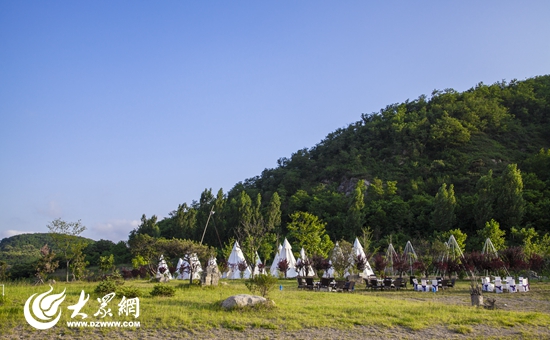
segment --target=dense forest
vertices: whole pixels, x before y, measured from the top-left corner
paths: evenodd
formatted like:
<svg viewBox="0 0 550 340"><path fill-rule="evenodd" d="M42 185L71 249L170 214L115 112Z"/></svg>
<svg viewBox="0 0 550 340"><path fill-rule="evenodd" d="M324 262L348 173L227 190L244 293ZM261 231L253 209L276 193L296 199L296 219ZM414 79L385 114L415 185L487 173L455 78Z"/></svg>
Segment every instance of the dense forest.
<svg viewBox="0 0 550 340"><path fill-rule="evenodd" d="M404 246L407 240L431 240L449 231L458 229L467 236L466 250L481 250L485 236L478 231L493 219L505 233L509 246L519 245L528 237L542 238L550 229L550 76L540 76L523 81L499 82L492 85L480 84L462 93L449 89L431 92L431 96L421 95L418 99L388 106L375 113L361 115L361 120L333 132L312 148L299 150L287 158L279 158L277 168L263 170L261 174L238 183L227 192L205 189L198 201L180 204L166 219L142 216L142 225L131 233L130 240L139 233L157 237L201 240L205 225L204 243L219 248L227 247L233 238L242 239L239 230L243 226L244 206L257 212L260 218L274 212L269 209L279 209L280 219L268 231L259 250L263 257L272 259L275 244L285 236L293 236L288 227L295 212L305 213L323 223L330 240L352 240L367 230L375 246L386 246L391 238L395 244Z"/></svg>
<svg viewBox="0 0 550 340"><path fill-rule="evenodd" d="M486 238L493 237L499 248L521 246L550 254L550 144L550 76L540 76L522 81L501 82L490 85L480 84L462 93L449 89L432 92L430 96L422 95L415 100L389 105L378 112L361 115L360 120L333 132L315 146L297 151L288 158L279 158L277 168L263 170L261 174L238 183L228 191L205 189L197 201L179 204L164 220L142 215L140 226L131 232L127 243L115 244L109 241L91 242L85 252L90 264L97 263L99 255L115 253L116 263L128 263L132 256L143 255L156 240L161 240L166 249L177 247L168 240L181 239L216 248L220 259L226 258L235 240L239 240L248 260L256 250L267 263L273 258L276 247L286 236L294 247L303 246L311 253L326 257L335 241L351 242L359 236L368 252L386 248L391 241L399 251L409 239L415 244L443 240L451 234L456 235L467 251L480 251ZM2 245L2 251L31 253L37 258L40 245L20 245Z"/></svg>

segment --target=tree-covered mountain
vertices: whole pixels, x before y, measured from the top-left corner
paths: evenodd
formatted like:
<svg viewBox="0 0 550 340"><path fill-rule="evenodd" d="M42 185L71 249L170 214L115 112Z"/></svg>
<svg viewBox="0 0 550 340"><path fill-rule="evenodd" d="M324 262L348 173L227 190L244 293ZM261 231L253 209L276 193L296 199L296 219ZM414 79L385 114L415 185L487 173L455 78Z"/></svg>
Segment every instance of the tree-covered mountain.
<svg viewBox="0 0 550 340"><path fill-rule="evenodd" d="M40 257L40 250L46 243L55 253L59 253L49 233L33 233L31 234L21 234L5 238L0 241L0 261L3 261L10 265L15 266L21 265L27 267L34 272L34 264ZM68 236L76 242L85 242L87 245L83 252L86 260L90 265L95 266L99 264L99 257L111 254L115 254L116 263L128 263L130 260L127 245L122 241L116 244L108 240L101 240L97 241L79 236Z"/></svg>
<svg viewBox="0 0 550 340"><path fill-rule="evenodd" d="M391 236L395 243L404 244L407 239L429 239L443 232L458 228L468 236L467 247L480 250L483 236L477 231L493 219L499 223L511 245L522 241L514 238L521 228L532 229L541 236L550 230L550 76L540 76L522 81L501 82L491 85L480 84L462 93L450 89L432 92L431 96L421 95L418 99L388 106L376 113L362 114L360 120L333 132L312 148L299 150L287 158L279 158L277 168L263 170L261 174L238 183L226 193L221 190L215 195L209 190L205 190L198 201L182 204L162 221L142 216L142 224L134 233L146 233L152 236L173 237L201 240L204 227L211 216L204 238L205 243L219 248L238 235L237 231L242 225L243 205L247 204L256 209L259 217L266 213L274 194L278 192L282 222L271 229L265 244L288 234L287 226L291 214L297 211L306 212L319 218L332 240L352 240L369 227L375 241L382 245ZM270 257L268 249L262 248L265 256Z"/></svg>

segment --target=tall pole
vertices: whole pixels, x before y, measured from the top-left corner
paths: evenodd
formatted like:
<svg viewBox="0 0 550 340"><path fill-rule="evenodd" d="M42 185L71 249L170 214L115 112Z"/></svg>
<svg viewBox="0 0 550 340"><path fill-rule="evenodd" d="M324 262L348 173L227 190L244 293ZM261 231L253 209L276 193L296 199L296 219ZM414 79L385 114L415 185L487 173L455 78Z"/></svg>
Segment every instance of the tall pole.
<svg viewBox="0 0 550 340"><path fill-rule="evenodd" d="M214 206L213 204L207 220L203 233L201 239L200 244L201 246L205 235L205 234L210 218L215 212L213 210Z"/></svg>

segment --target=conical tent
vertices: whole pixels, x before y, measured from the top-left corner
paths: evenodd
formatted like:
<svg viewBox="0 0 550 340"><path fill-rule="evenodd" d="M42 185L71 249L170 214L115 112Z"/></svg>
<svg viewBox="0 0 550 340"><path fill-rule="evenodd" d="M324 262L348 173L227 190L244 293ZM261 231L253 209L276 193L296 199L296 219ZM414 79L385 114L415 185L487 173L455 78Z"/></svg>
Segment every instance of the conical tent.
<svg viewBox="0 0 550 340"><path fill-rule="evenodd" d="M307 269L305 267L298 271L298 275L301 276L305 277L308 276L315 276L315 274L314 270L310 264L309 266L308 264ZM303 261L307 260L308 259L305 253L305 248L304 250L303 246L300 252L300 257L296 262L297 266L298 265Z"/></svg>
<svg viewBox="0 0 550 340"><path fill-rule="evenodd" d="M286 237L282 247L280 255L279 262L283 260L287 260L288 264L288 269L286 273L286 277L289 278L293 278L299 275L296 271L296 261L294 255L293 255L291 246Z"/></svg>
<svg viewBox="0 0 550 340"><path fill-rule="evenodd" d="M444 243L445 247L444 251L439 258L439 262L445 262L451 259L459 262L465 260L463 253L454 236L455 235L451 235L448 241ZM436 269L436 274L441 275L445 275L447 270L440 271L440 269Z"/></svg>
<svg viewBox="0 0 550 340"><path fill-rule="evenodd" d="M389 273L389 275L394 275L394 271L393 266L394 258L397 257L397 254L392 244L393 243L390 243L386 252L386 262L385 273Z"/></svg>
<svg viewBox="0 0 550 340"><path fill-rule="evenodd" d="M460 259L464 257L463 253L454 236L455 235L451 235L447 243L449 252L448 253L448 257L455 259L459 258Z"/></svg>
<svg viewBox="0 0 550 340"><path fill-rule="evenodd" d="M201 278L202 268L199 260L196 254L192 254L190 257L190 262L194 267L193 280L196 280ZM177 278L186 280L190 279L190 274L188 270L181 273L181 267L188 268L189 266L188 261L180 259L178 262L177 271L178 275ZM181 260L181 265L180 263Z"/></svg>
<svg viewBox="0 0 550 340"><path fill-rule="evenodd" d="M231 253L227 262L228 264L228 270L224 276L229 279L241 279L241 273L238 267L240 263L244 263L246 266L246 261L244 257L243 253L237 241L236 240ZM247 264L246 269L243 273L243 278L248 279L251 275L251 271L249 266Z"/></svg>
<svg viewBox="0 0 550 340"><path fill-rule="evenodd" d="M336 242L331 254L329 261L331 265L330 269L327 270L325 274L326 277L334 277L335 272L334 267L332 267L333 264L338 262L339 261L343 258L343 254L341 250L338 242ZM346 274L344 273L340 273L344 275Z"/></svg>
<svg viewBox="0 0 550 340"><path fill-rule="evenodd" d="M499 255L490 238L487 238L485 242L482 250L482 254L486 259L490 260L494 259L499 258ZM509 277L509 272L505 266L501 267L507 274ZM486 275L490 274L489 273L487 269L486 271Z"/></svg>
<svg viewBox="0 0 550 340"><path fill-rule="evenodd" d="M165 260L163 255L161 255L157 269L156 279L157 278L158 279L162 277L164 277L168 279L172 279L172 275L171 275L167 264Z"/></svg>
<svg viewBox="0 0 550 340"><path fill-rule="evenodd" d="M410 241L407 241L404 251L404 254L405 258L408 262L410 267L410 275L412 275L413 271L413 263L417 260L417 256L412 245Z"/></svg>
<svg viewBox="0 0 550 340"><path fill-rule="evenodd" d="M270 271L271 275L277 277L278 275L278 263L280 259L280 255L282 250L282 246L283 245L279 244L278 249L276 253L272 264L270 268Z"/></svg>
<svg viewBox="0 0 550 340"><path fill-rule="evenodd" d="M374 273L367 258L363 248L358 239L357 237L353 245L353 254L355 255L354 262L354 264L356 259L359 255L360 256L365 259L366 265L365 264L365 268L359 275L362 277L367 278L372 275L374 275Z"/></svg>
<svg viewBox="0 0 550 340"><path fill-rule="evenodd" d="M183 275L181 269L181 268L183 265L183 261L180 257L176 266L176 272L177 276L176 278L180 280L184 279L183 278Z"/></svg>
<svg viewBox="0 0 550 340"><path fill-rule="evenodd" d="M260 272L259 266L260 264L261 266L262 262L260 258L258 253L256 251L256 264L253 271L253 275L264 274L266 274L266 271L264 267Z"/></svg>
<svg viewBox="0 0 550 340"><path fill-rule="evenodd" d="M494 257L498 258L498 253L492 242L490 238L487 238L484 244L482 251L482 255L485 255L492 258Z"/></svg>

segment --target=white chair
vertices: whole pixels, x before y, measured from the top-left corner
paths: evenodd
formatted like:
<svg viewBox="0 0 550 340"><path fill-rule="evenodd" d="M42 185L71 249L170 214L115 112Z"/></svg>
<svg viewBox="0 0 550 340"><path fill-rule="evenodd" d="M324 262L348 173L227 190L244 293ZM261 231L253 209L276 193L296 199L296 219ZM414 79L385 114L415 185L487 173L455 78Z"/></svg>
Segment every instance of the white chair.
<svg viewBox="0 0 550 340"><path fill-rule="evenodd" d="M529 287L528 280L527 278L520 278L519 283L518 291L519 290L521 292L527 292L529 291Z"/></svg>
<svg viewBox="0 0 550 340"><path fill-rule="evenodd" d="M494 288L495 293L503 293L503 287L502 283L500 279L498 280L495 279Z"/></svg>
<svg viewBox="0 0 550 340"><path fill-rule="evenodd" d="M427 292L429 291L429 287L426 279L422 279L421 282L421 291L423 292Z"/></svg>
<svg viewBox="0 0 550 340"><path fill-rule="evenodd" d="M433 279L432 282L431 288L432 292L437 292L438 290L438 281L437 279Z"/></svg>
<svg viewBox="0 0 550 340"><path fill-rule="evenodd" d="M508 289L508 290L510 293L514 293L517 292L517 287L514 279L513 278L509 278L511 279L507 281Z"/></svg>
<svg viewBox="0 0 550 340"><path fill-rule="evenodd" d="M494 284L491 283L489 278L487 276L486 278L482 278L482 291L492 292L494 289Z"/></svg>
<svg viewBox="0 0 550 340"><path fill-rule="evenodd" d="M420 284L419 286L418 281L415 277L415 279L413 279L414 290L416 291L420 291Z"/></svg>

